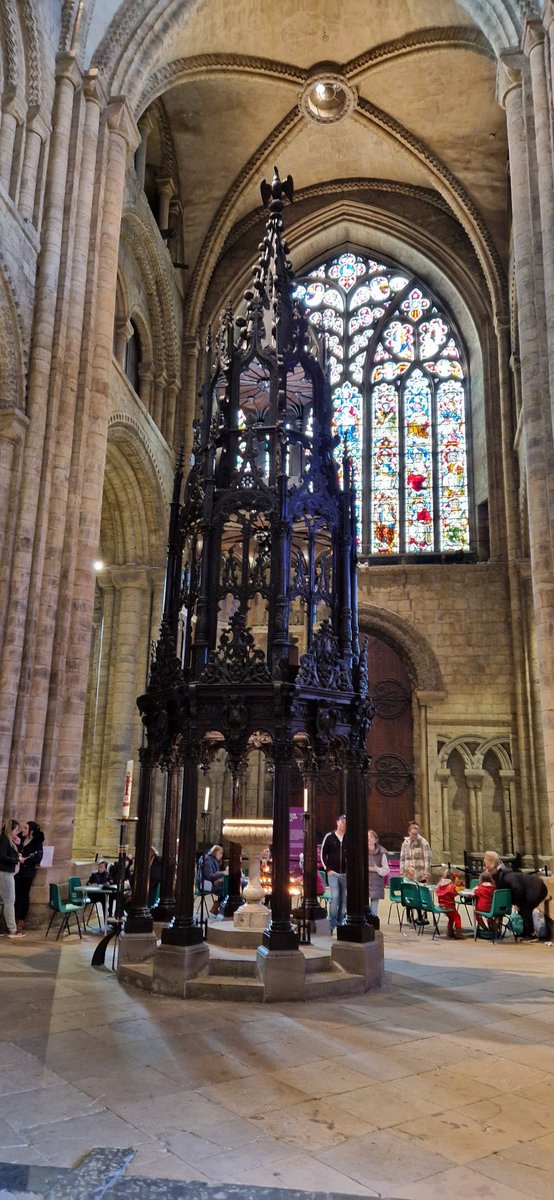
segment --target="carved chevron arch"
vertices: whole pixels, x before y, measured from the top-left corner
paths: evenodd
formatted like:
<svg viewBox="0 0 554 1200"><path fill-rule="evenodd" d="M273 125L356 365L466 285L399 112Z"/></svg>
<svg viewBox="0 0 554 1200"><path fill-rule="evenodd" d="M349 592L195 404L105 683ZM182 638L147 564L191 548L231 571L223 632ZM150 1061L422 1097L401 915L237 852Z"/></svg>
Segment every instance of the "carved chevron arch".
<svg viewBox="0 0 554 1200"><path fill-rule="evenodd" d="M149 313L153 328L153 345L161 350L160 361L156 361L155 366L157 370L165 370L169 380L180 381L179 337L175 315L174 300L174 284L168 268L160 259L158 247L154 245L147 225L136 211L129 209L124 212L121 229L121 238L128 245L140 268L149 302Z"/></svg>

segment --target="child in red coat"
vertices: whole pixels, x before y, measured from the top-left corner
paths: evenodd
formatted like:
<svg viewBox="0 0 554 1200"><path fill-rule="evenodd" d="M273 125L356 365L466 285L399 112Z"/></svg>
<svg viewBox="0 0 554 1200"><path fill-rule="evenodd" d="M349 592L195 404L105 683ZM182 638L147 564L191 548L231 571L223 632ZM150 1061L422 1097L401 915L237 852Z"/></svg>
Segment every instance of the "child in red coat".
<svg viewBox="0 0 554 1200"><path fill-rule="evenodd" d="M483 872L480 877L478 885L474 888L475 904L475 916L477 924L482 930L487 928L494 932L497 923L493 917L486 920L478 914L481 912L487 912L491 909L495 887L495 883L492 875L487 872Z"/></svg>
<svg viewBox="0 0 554 1200"><path fill-rule="evenodd" d="M465 937L461 930L461 919L456 906L457 891L454 881L454 873L448 869L443 872L443 875L436 888L435 893L436 900L439 906L447 913L448 921L448 927L447 936L462 941Z"/></svg>

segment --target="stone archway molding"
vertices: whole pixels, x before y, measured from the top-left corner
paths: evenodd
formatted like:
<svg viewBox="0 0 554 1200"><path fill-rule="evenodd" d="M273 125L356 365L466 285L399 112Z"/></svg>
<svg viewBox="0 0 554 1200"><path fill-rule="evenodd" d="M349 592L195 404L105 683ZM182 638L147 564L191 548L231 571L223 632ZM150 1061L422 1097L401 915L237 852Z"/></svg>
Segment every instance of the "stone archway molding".
<svg viewBox="0 0 554 1200"><path fill-rule="evenodd" d="M425 697L425 703L431 703L432 699L438 700L445 699L447 694L437 656L427 640L412 624L392 611L366 603L360 597L359 606L360 632L376 636L387 642L399 653L407 668L414 690Z"/></svg>
<svg viewBox="0 0 554 1200"><path fill-rule="evenodd" d="M97 46L92 50L91 65L98 69L110 95L126 94L134 108L139 104L143 81L164 67L170 60L172 46L176 38L192 20L202 6L202 0L144 0L126 0L118 9ZM530 15L539 16L538 9L527 0L460 0L461 6L487 40L496 56L519 46L526 18Z"/></svg>

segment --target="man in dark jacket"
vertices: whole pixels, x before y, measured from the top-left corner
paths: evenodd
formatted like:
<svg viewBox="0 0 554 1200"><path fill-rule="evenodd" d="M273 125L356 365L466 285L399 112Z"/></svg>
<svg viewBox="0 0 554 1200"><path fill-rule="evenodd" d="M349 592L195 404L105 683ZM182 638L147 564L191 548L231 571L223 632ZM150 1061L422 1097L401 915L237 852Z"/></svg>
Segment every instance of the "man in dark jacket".
<svg viewBox="0 0 554 1200"><path fill-rule="evenodd" d="M337 925L343 924L346 914L346 841L345 837L346 823L346 815L342 815L337 819L336 830L325 835L321 848L321 859L327 874L331 896L329 908L329 927L332 934Z"/></svg>

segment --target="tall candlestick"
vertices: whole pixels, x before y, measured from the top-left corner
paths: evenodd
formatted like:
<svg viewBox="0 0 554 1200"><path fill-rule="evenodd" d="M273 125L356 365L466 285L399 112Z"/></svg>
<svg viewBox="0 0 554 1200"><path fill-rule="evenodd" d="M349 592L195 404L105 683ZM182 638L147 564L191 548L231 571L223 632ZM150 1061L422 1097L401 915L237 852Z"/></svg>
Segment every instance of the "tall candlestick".
<svg viewBox="0 0 554 1200"><path fill-rule="evenodd" d="M204 813L208 812L209 803L210 789L208 785L205 790L204 807Z"/></svg>
<svg viewBox="0 0 554 1200"><path fill-rule="evenodd" d="M308 789L306 786L304 789L304 812L308 812Z"/></svg>
<svg viewBox="0 0 554 1200"><path fill-rule="evenodd" d="M130 813L130 803L132 783L133 773L133 760L128 760L126 770L123 800L121 818L123 820L128 820Z"/></svg>

